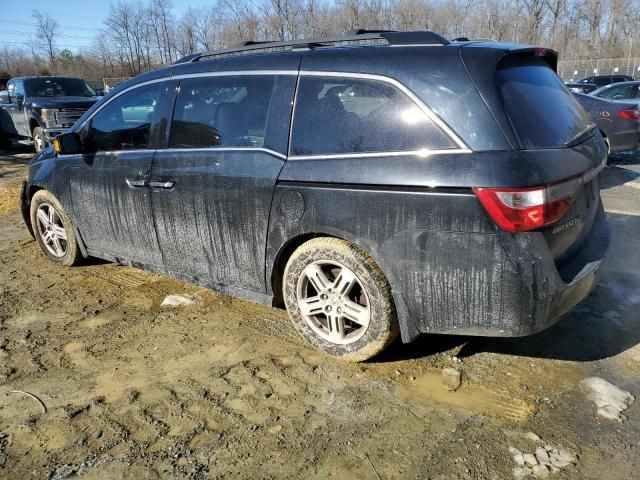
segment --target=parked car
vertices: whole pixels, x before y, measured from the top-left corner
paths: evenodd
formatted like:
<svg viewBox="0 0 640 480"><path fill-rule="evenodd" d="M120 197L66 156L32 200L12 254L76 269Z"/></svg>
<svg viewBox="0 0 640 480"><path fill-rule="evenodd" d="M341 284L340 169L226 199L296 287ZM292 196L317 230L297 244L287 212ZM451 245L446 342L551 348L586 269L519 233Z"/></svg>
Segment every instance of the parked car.
<svg viewBox="0 0 640 480"><path fill-rule="evenodd" d="M629 81L627 82L622 82L605 86L598 89L591 94L595 97L611 100L621 100L625 101L630 100L634 100L640 104L640 81Z"/></svg>
<svg viewBox="0 0 640 480"><path fill-rule="evenodd" d="M612 101L591 95L575 94L578 100L598 127L606 142L610 153L640 149L640 112L638 102L629 101L625 102Z"/></svg>
<svg viewBox="0 0 640 480"><path fill-rule="evenodd" d="M613 83L630 81L634 79L626 75L599 75L595 76L592 76L573 82L566 83L567 87L574 93L581 93L588 94L606 85L609 85Z"/></svg>
<svg viewBox="0 0 640 480"><path fill-rule="evenodd" d="M98 98L95 91L82 79L71 77L18 77L8 81L7 90L0 91L0 144L5 144L12 139L27 141L32 141L37 152L42 151L52 140L56 136L67 131L80 116L94 104Z"/></svg>
<svg viewBox="0 0 640 480"><path fill-rule="evenodd" d="M633 77L626 75L621 75L616 74L612 75L596 75L584 78L574 83L579 84L592 84L597 86L598 88L607 85L620 82L633 81Z"/></svg>
<svg viewBox="0 0 640 480"><path fill-rule="evenodd" d="M598 89L598 86L594 84L587 84L569 83L564 84L574 93L579 93L588 94Z"/></svg>
<svg viewBox="0 0 640 480"><path fill-rule="evenodd" d="M433 32L357 32L343 37L284 42L252 43L233 49L191 55L171 66L136 77L115 88L47 149L32 160L21 198L25 221L45 254L56 263L74 265L87 255L130 264L269 305L286 306L296 329L318 350L351 361L365 360L382 351L399 334L405 343L424 333L505 336L528 335L549 327L581 301L596 284L609 241L609 230L599 195L600 173L606 161L606 146L598 130L556 74L557 52L529 46L477 41L448 41Z"/></svg>

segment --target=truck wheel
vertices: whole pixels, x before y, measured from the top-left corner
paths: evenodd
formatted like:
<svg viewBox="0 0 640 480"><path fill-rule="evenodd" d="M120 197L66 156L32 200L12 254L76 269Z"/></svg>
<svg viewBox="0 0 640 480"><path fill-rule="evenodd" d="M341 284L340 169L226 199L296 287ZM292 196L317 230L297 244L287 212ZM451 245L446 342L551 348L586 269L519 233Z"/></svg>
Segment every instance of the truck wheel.
<svg viewBox="0 0 640 480"><path fill-rule="evenodd" d="M35 149L37 153L38 153L45 149L48 144L46 140L43 132L40 127L35 127L32 133L32 137Z"/></svg>
<svg viewBox="0 0 640 480"><path fill-rule="evenodd" d="M301 246L293 253L286 266L283 280L284 300L294 326L309 343L322 352L353 362L365 361L383 351L398 336L399 328L390 286L381 270L372 258L355 245L344 240L326 237L319 237L311 240Z"/></svg>
<svg viewBox="0 0 640 480"><path fill-rule="evenodd" d="M30 220L37 242L45 254L52 260L66 266L76 265L81 259L81 254L71 220L58 200L49 192L45 190L38 190L32 198L30 209Z"/></svg>

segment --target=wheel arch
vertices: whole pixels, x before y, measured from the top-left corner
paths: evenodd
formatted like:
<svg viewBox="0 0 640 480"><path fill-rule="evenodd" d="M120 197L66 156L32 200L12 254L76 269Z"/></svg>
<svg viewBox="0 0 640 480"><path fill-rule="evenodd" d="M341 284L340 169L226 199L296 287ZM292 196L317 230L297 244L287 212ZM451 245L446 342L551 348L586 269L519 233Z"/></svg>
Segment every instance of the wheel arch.
<svg viewBox="0 0 640 480"><path fill-rule="evenodd" d="M339 231L330 227L314 228L311 232L298 233L282 244L278 250L270 267L272 269L268 273L269 285L272 290L273 306L281 307L284 305L282 285L282 281L285 267L290 257L296 249L311 239L319 237L329 237L344 240L352 243L363 249L379 266L390 285L400 328L402 342L408 343L418 336L419 332L415 326L408 317L408 311L402 295L394 286L398 284L393 276L391 268L386 268L385 263L377 253L377 248L362 239L357 238L344 231Z"/></svg>
<svg viewBox="0 0 640 480"><path fill-rule="evenodd" d="M29 232L33 238L35 238L35 234L33 226L31 221L30 212L31 201L36 192L40 190L45 190L42 186L30 184L30 185L25 182L25 185L22 193L21 204L21 212L25 223Z"/></svg>
<svg viewBox="0 0 640 480"><path fill-rule="evenodd" d="M32 237L35 238L35 232L31 220L30 211L32 198L38 191L43 190L47 191L55 196L53 192L44 186L39 184L26 184L25 186L24 195L22 203L22 215L28 230ZM85 242L82 235L76 224L75 220L72 217L72 213L65 209L66 213L70 216L80 251L83 257L87 259L88 255Z"/></svg>
<svg viewBox="0 0 640 480"><path fill-rule="evenodd" d="M311 239L323 236L329 237L340 238L333 235L318 232L307 232L295 236L291 238L281 246L276 255L271 267L270 278L270 284L273 294L273 306L282 307L284 304L282 279L287 262L296 249Z"/></svg>

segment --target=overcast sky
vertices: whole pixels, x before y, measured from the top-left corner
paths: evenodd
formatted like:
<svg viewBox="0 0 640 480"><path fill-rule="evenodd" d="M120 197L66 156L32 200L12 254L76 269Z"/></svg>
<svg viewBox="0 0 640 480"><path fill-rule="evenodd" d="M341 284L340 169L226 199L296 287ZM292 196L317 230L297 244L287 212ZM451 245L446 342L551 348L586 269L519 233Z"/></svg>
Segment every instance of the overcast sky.
<svg viewBox="0 0 640 480"><path fill-rule="evenodd" d="M90 46L92 39L103 25L103 20L108 16L110 0L21 0L11 3L12 7L8 9L5 0L0 0L0 4L4 7L0 16L0 47L6 45L16 47L29 42L35 35L35 24L31 14L35 9L48 13L59 23L60 27L57 42L58 48L68 48L74 52L83 47ZM173 0L173 12L178 15L190 6L196 7L213 4L213 0Z"/></svg>

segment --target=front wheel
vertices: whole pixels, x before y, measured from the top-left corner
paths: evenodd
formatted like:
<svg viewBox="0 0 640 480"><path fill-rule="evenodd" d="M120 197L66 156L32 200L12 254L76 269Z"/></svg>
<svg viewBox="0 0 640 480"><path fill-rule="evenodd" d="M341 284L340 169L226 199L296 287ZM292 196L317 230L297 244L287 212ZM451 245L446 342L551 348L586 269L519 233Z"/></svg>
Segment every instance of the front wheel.
<svg viewBox="0 0 640 480"><path fill-rule="evenodd" d="M353 362L364 361L383 351L397 337L399 330L391 289L383 273L373 259L354 244L335 238L321 237L310 240L295 251L286 265L283 282L285 304L296 329L309 343L322 352Z"/></svg>
<svg viewBox="0 0 640 480"><path fill-rule="evenodd" d="M45 149L48 144L45 137L43 130L39 127L35 127L32 133L32 137L35 149L37 153L38 153Z"/></svg>
<svg viewBox="0 0 640 480"><path fill-rule="evenodd" d="M50 259L65 266L71 266L77 264L81 259L81 254L71 220L58 200L49 192L45 190L38 190L31 199L30 216L32 228L39 246Z"/></svg>

